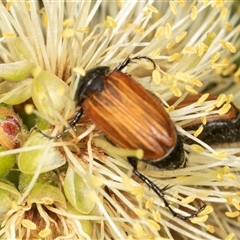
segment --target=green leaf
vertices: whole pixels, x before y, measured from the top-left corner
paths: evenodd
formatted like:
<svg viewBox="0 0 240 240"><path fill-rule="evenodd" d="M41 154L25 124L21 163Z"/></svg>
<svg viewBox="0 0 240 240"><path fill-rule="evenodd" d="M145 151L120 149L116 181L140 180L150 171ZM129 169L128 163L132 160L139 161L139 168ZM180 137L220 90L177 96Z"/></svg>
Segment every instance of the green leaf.
<svg viewBox="0 0 240 240"><path fill-rule="evenodd" d="M14 155L8 155L4 156L0 156L0 178L4 177L14 165L15 164L16 156ZM5 151L3 147L0 146L0 152L1 152Z"/></svg>
<svg viewBox="0 0 240 240"><path fill-rule="evenodd" d="M76 210L84 214L88 214L94 208L95 204L95 203L88 198L88 194L90 190L90 189L85 183L81 177L76 173L74 171L70 166L67 171L66 176L64 182L64 191L66 196L68 200Z"/></svg>
<svg viewBox="0 0 240 240"><path fill-rule="evenodd" d="M93 222L89 220L79 220L80 223L84 232L91 238L93 230ZM67 212L71 214L82 216L83 214L77 211L72 205L68 204L67 205Z"/></svg>
<svg viewBox="0 0 240 240"><path fill-rule="evenodd" d="M68 85L55 75L49 72L45 71L44 71L37 75L34 79L32 85L32 97L33 101L39 112L46 115L54 118L55 112L53 111L56 111L60 113L64 112L63 111L66 107L66 102L71 101L74 107L74 103L69 94L70 89Z"/></svg>
<svg viewBox="0 0 240 240"><path fill-rule="evenodd" d="M17 201L20 196L16 189L15 189L10 185L4 183L0 183L0 196L1 201L0 208L0 222L2 222L5 217L6 213L12 208L13 202L13 201ZM2 185L5 185L4 188ZM2 189L1 186L3 187Z"/></svg>
<svg viewBox="0 0 240 240"><path fill-rule="evenodd" d="M0 183L0 190L3 190L9 193L10 195L11 193L12 199L17 201L18 199L21 195L17 190L16 188L8 184L1 182Z"/></svg>
<svg viewBox="0 0 240 240"><path fill-rule="evenodd" d="M32 79L30 79L28 78L18 82L14 82L4 81L1 83L0 84L0 101L10 105L14 105L19 104L26 101L27 100L31 97L31 89Z"/></svg>
<svg viewBox="0 0 240 240"><path fill-rule="evenodd" d="M22 39L20 37L16 37L18 38L14 39L13 46L15 50L16 54L18 57L18 59L22 59L20 60L26 59L30 60L32 57L32 55L29 50L26 46Z"/></svg>
<svg viewBox="0 0 240 240"><path fill-rule="evenodd" d="M39 184L48 184L52 185L57 186L58 182L58 175L53 171L48 171L50 172L46 172L39 175L37 180L36 183ZM20 173L19 180L18 188L20 192L24 192L28 186L31 181L33 177L33 175Z"/></svg>
<svg viewBox="0 0 240 240"><path fill-rule="evenodd" d="M36 184L36 185L31 191L28 196L27 203L30 205L34 203L49 205L56 203L60 204L60 206L66 209L66 201L62 192L58 188L51 185L45 184Z"/></svg>
<svg viewBox="0 0 240 240"><path fill-rule="evenodd" d="M50 171L59 167L65 164L66 160L65 156L61 153L60 148L49 147L49 149L47 145L46 147L35 150L25 152L21 152L18 156L18 160L17 158L19 169L20 171L26 174L34 174L38 168L38 167L40 163L42 167L41 169L41 173ZM38 133L33 133L28 139L25 143L24 143L22 148L27 147L50 143L50 140L47 138L42 136L42 134Z"/></svg>
<svg viewBox="0 0 240 240"><path fill-rule="evenodd" d="M0 208L0 222L2 222L5 217L5 214L12 208L13 204L13 202L17 202L21 195L17 190L16 188L11 185L10 185L6 183L0 182L0 197L1 201Z"/></svg>
<svg viewBox="0 0 240 240"><path fill-rule="evenodd" d="M27 60L21 60L23 61L19 61L10 63L4 63L0 64L0 77L8 81L12 81L15 82L20 81L27 77L31 72L32 68L33 70L34 65L31 61Z"/></svg>

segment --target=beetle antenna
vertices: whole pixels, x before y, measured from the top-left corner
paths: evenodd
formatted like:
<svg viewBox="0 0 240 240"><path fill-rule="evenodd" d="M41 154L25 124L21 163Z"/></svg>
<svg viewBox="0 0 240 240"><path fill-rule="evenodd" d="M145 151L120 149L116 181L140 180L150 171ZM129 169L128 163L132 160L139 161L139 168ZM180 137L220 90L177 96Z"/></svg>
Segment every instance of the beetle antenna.
<svg viewBox="0 0 240 240"><path fill-rule="evenodd" d="M156 64L153 59L150 58L146 56L136 56L138 57L134 57L132 58L128 57L114 69L119 71L126 67L129 63L133 62L133 60L146 59L152 63L155 70L157 66L156 65Z"/></svg>
<svg viewBox="0 0 240 240"><path fill-rule="evenodd" d="M62 137L64 135L69 131L69 129L73 128L73 130L75 126L81 117L83 113L83 109L80 109L77 113L73 119L69 124L69 127L65 128L62 132L55 136L50 136L44 133L38 128L36 126L31 130L34 130L41 134L45 137L49 138L50 139L58 139Z"/></svg>
<svg viewBox="0 0 240 240"><path fill-rule="evenodd" d="M157 67L155 61L153 59L146 56L136 56L138 57L134 57L130 60L138 59L137 60L141 59L145 59L149 61L153 64L153 68L156 69Z"/></svg>
<svg viewBox="0 0 240 240"><path fill-rule="evenodd" d="M166 199L164 193L162 192L166 190L166 186L162 189L161 189L154 183L141 173L137 170L136 166L136 162L134 158L128 158L129 162L133 167L133 173L140 179L151 189L161 198L164 203L165 207L166 207L169 209L173 216L179 218L183 220L189 220L189 219L197 217L199 213L203 211L205 209L206 205L204 204L195 212L193 214L186 216L180 214L174 211ZM168 185L167 188L169 188Z"/></svg>

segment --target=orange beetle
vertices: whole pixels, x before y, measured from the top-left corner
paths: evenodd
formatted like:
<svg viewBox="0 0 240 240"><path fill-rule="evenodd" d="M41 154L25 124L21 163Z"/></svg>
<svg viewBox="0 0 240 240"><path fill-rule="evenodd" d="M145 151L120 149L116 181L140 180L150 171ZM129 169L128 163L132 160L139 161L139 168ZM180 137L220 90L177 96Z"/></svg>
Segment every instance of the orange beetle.
<svg viewBox="0 0 240 240"><path fill-rule="evenodd" d="M136 57L132 59L128 58L111 72L109 67L101 66L87 71L85 76L82 78L75 95L75 100L77 105L82 107L70 123L70 127L74 127L84 112L91 120L107 137L111 142L120 147L128 149L136 149L141 148L144 152L144 156L143 161L161 168L170 169L175 169L181 167L185 162L182 139L177 134L175 127L168 114L159 100L129 76L121 72L132 60L144 58L152 62L155 69L156 66L153 60L147 57ZM188 216L184 216L174 211L166 200L163 192L166 188L162 190L145 176L137 170L137 163L138 159L129 156L128 161L133 167L133 173L149 186L163 201L166 207L170 210L173 215L181 219L186 220L190 218L196 217L198 213L204 209L205 204L196 212ZM62 133L54 137L50 137L44 134L42 135L55 139L59 138L69 130L65 129ZM35 128L39 132L41 131Z"/></svg>

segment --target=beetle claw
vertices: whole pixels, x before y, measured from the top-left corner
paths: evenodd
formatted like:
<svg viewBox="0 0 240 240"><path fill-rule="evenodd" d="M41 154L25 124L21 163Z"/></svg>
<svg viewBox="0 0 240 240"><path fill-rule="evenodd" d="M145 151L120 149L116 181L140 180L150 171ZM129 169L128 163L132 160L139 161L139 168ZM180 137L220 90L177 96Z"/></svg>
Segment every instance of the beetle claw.
<svg viewBox="0 0 240 240"><path fill-rule="evenodd" d="M67 127L59 134L54 136L50 136L44 133L38 128L35 125L32 129L32 131L34 130L41 134L45 137L49 138L50 139L58 139L60 138L68 132L71 128L75 131L76 131L76 127L75 126L81 117L83 113L83 111L81 108L75 116L73 120L69 123L69 127Z"/></svg>
<svg viewBox="0 0 240 240"><path fill-rule="evenodd" d="M54 136L50 136L41 131L40 129L35 126L35 127L32 128L32 132L34 130L41 134L45 137L49 138L50 139L59 139L60 138L68 132L71 127L69 127L64 130L59 134Z"/></svg>
<svg viewBox="0 0 240 240"><path fill-rule="evenodd" d="M162 189L163 192L173 187L175 185L168 185L170 184L167 185L164 187Z"/></svg>

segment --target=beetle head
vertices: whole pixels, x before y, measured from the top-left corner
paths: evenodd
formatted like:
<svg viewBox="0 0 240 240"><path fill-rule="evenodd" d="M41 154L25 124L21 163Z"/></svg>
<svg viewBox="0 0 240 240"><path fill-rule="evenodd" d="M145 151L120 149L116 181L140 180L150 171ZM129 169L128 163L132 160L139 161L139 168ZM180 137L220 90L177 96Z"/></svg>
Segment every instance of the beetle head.
<svg viewBox="0 0 240 240"><path fill-rule="evenodd" d="M110 68L105 66L101 66L89 70L87 71L85 76L81 77L80 81L77 88L75 95L75 100L77 104L81 104L84 98L88 96L88 95L97 91L103 91L103 81L110 70Z"/></svg>

